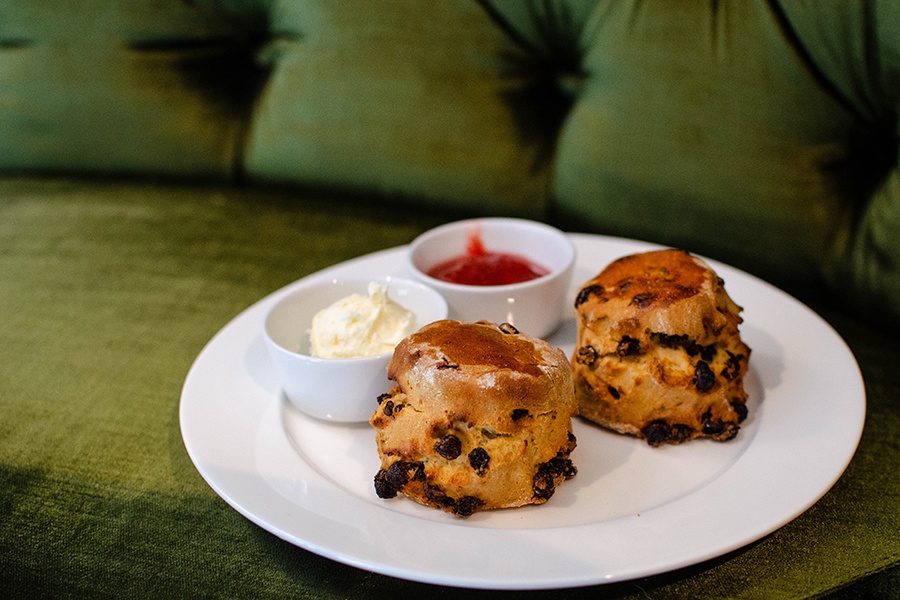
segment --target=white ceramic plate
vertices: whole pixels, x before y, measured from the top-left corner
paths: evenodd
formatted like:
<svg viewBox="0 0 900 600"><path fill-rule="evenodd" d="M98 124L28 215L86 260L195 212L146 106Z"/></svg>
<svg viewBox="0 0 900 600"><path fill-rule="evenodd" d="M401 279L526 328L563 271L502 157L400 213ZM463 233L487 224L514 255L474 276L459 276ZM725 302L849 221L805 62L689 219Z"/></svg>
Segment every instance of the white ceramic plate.
<svg viewBox="0 0 900 600"><path fill-rule="evenodd" d="M738 436L727 444L704 440L654 449L634 438L614 434L577 419L573 427L579 444L572 456L579 474L559 487L548 504L479 514L463 520L402 498L383 500L376 497L372 482L379 465L372 429L366 424L347 426L316 421L292 410L280 392L276 371L265 350L261 331L265 311L297 284L289 285L254 304L223 328L201 352L185 380L180 407L181 430L188 453L204 479L231 506L265 530L314 553L370 571L433 584L496 589L537 589L605 583L657 574L714 558L761 538L804 512L834 484L854 454L864 424L865 391L857 363L842 339L816 314L778 289L733 268L712 261L733 299L744 308L743 338L752 349L747 385L749 414ZM648 244L601 236L572 235L579 255L571 292L618 256L654 248ZM309 277L405 275L404 246L366 256L332 267ZM572 355L575 333L574 319L569 314L563 326L550 340Z"/></svg>

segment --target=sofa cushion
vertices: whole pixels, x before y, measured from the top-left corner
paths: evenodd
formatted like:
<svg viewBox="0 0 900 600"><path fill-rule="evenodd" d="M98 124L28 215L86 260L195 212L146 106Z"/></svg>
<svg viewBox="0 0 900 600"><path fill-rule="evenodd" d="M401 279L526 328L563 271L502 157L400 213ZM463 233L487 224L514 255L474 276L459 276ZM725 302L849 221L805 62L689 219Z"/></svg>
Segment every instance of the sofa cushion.
<svg viewBox="0 0 900 600"><path fill-rule="evenodd" d="M483 0L423 4L414 0L351 3L328 0L206 0L145 3L88 0L78 3L9 0L0 5L0 169L174 175L337 190L373 201L552 220L564 228L633 237L681 247L730 262L792 290L823 284L857 310L887 315L900 325L900 195L898 179L898 105L900 101L900 13L893 2L690 2Z"/></svg>
<svg viewBox="0 0 900 600"><path fill-rule="evenodd" d="M248 16L239 21L223 11L174 0L163 0L151 3L87 0L82 2L6 0L0 4L0 169L188 176L192 178L232 178L240 157L247 114L260 71L253 65L252 45L258 23Z"/></svg>
<svg viewBox="0 0 900 600"><path fill-rule="evenodd" d="M271 13L271 36L260 55L270 74L254 115L247 143L246 169L250 179L342 188L359 193L400 198L426 205L452 205L490 213L541 215L547 199L549 156L546 148L551 142L539 115L513 109L535 101L523 93L530 83L530 72L520 72L503 56L514 49L509 40L476 2L424 3L417 0L396 0L361 10L361 4L325 1L275 3Z"/></svg>

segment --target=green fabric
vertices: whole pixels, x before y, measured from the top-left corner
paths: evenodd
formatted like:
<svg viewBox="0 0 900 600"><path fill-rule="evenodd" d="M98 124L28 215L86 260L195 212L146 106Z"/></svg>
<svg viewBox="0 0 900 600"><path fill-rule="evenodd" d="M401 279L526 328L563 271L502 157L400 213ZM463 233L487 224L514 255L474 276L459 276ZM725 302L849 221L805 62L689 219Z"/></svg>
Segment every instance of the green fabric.
<svg viewBox="0 0 900 600"><path fill-rule="evenodd" d="M686 247L744 268L783 286L825 315L848 341L860 361L869 398L868 421L859 452L838 484L808 512L765 539L726 557L676 573L604 588L534 596L717 597L896 597L900 582L900 452L897 445L900 345L888 331L900 329L900 10L895 0L646 2L635 0L473 0L446 2L309 0L1 0L0 5L0 479L0 596L392 597L407 593L463 598L476 594L403 582L343 566L292 547L250 524L216 497L196 473L181 444L177 420L178 397L187 369L206 341L232 317L269 291L332 263L407 241L428 227L461 215L511 214L551 220L567 229L621 235ZM93 177L93 181L47 177L59 172ZM125 182L109 175L144 177Z"/></svg>
<svg viewBox="0 0 900 600"><path fill-rule="evenodd" d="M900 329L900 271L898 131L900 96L900 12L894 0L813 2L794 0L648 3L635 0L474 0L423 4L416 0L382 0L374 4L325 0L162 0L157 2L5 0L0 9L0 170L135 174L285 184L301 189L331 190L358 200L555 219L570 229L615 234L685 247L743 267L785 286L823 285L857 310L885 315Z"/></svg>
<svg viewBox="0 0 900 600"><path fill-rule="evenodd" d="M538 136L539 128L509 108L510 103L526 101L527 73L518 73L502 61L511 44L476 3L423 3L418 0L379 2L377 10L360 10L360 4L327 1L277 2L271 12L274 36L259 55L271 74L255 112L247 145L246 170L253 180L296 182L417 201L421 205L448 204L491 213L540 214L546 203L548 164L545 154L550 138Z"/></svg>
<svg viewBox="0 0 900 600"><path fill-rule="evenodd" d="M840 107L805 75L790 45L780 35L766 2L708 3L705 10L653 11L635 2L613 3L588 23L581 37L588 40L583 69L591 74L563 130L558 157L555 191L567 220L596 217L598 199L602 199L604 224L611 232L696 249L772 273L783 272L787 264L794 273L817 273L835 230L850 211L832 174L822 170L822 163L841 160L848 152L842 140L852 129L852 119L836 110Z"/></svg>
<svg viewBox="0 0 900 600"><path fill-rule="evenodd" d="M148 173L206 178L232 178L237 168L254 84L259 75L247 47L255 33L253 20L231 21L220 11L204 9L176 0L164 0L150 3L95 0L81 2L8 0L0 1L0 168L15 170L59 170L110 173Z"/></svg>
<svg viewBox="0 0 900 600"><path fill-rule="evenodd" d="M9 178L0 181L0 492L0 597L64 597L397 598L411 594L439 598L511 596L437 587L397 580L339 564L289 545L253 525L217 497L195 471L181 443L178 419L179 392L191 363L207 341L236 314L266 294L310 272L357 255L406 243L421 231L457 216L369 204L338 204L332 196L188 186ZM539 598L808 598L821 596L895 598L900 571L900 454L896 433L900 430L900 342L819 298L807 298L845 337L860 362L868 394L868 418L860 448L844 475L824 498L797 519L757 543L705 564L652 578L604 587L514 595Z"/></svg>

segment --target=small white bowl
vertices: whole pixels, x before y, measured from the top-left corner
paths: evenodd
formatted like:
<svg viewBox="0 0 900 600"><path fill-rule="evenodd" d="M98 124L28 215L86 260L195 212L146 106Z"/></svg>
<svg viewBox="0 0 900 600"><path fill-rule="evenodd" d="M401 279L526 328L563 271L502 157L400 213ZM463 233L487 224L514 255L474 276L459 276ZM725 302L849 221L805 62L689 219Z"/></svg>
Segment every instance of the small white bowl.
<svg viewBox="0 0 900 600"><path fill-rule="evenodd" d="M302 285L278 301L266 315L264 323L265 343L281 375L283 391L292 404L304 412L320 419L337 422L362 422L368 420L377 407L377 396L390 390L391 384L386 375L386 367L391 357L390 352L369 357L346 359L329 359L310 356L308 331L317 312L338 300L355 293L366 294L370 281L387 284L389 298L415 314L417 328L447 317L449 307L439 293L420 283L399 277L372 277L347 279L336 278Z"/></svg>
<svg viewBox="0 0 900 600"><path fill-rule="evenodd" d="M440 292L449 305L451 318L466 321L486 320L497 323L508 322L523 333L536 337L546 337L555 331L560 323L569 300L567 294L575 263L576 251L573 243L562 231L540 222L510 218L479 218L449 223L427 231L412 241L407 257L407 266L413 277ZM535 279L519 283L491 286L466 285L443 281L427 275L430 269L445 261L465 254L471 236L479 236L486 250L519 255L549 270L548 274Z"/></svg>

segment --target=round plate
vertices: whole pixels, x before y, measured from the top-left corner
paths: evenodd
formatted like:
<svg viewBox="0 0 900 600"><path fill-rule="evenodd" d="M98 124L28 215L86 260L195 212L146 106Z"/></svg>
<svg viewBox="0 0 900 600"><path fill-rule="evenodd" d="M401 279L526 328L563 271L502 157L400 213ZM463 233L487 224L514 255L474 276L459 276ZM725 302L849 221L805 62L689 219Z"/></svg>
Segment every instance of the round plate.
<svg viewBox="0 0 900 600"><path fill-rule="evenodd" d="M589 585L649 576L711 559L761 538L804 512L834 484L854 455L864 424L865 392L858 365L843 340L817 314L773 286L724 264L708 261L723 279L732 298L744 308L741 336L752 349L747 385L749 415L736 438L726 443L703 440L655 449L635 438L612 433L577 418L573 427L579 444L571 456L579 471L544 505L478 513L464 520L402 498L378 499L372 483L379 466L373 431L367 424L340 425L317 421L293 410L281 393L277 374L262 342L262 322L267 309L300 282L287 286L254 304L224 327L199 354L185 381L180 406L181 431L188 453L204 479L232 507L270 533L317 554L370 571L428 583L492 589L535 589ZM572 234L579 255L570 295L614 258L657 247L619 238ZM303 279L406 274L404 246L347 261ZM573 314L567 314L563 326L548 340L572 354L576 332Z"/></svg>

